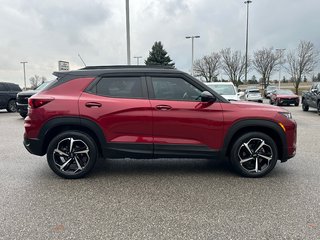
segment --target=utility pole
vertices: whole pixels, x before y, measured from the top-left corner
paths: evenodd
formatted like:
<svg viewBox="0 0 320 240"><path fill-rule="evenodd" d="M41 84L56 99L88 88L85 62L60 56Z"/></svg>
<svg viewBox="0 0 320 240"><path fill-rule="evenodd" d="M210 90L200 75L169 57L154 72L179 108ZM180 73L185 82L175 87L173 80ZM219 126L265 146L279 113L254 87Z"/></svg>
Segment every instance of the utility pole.
<svg viewBox="0 0 320 240"><path fill-rule="evenodd" d="M127 44L127 64L130 65L131 65L131 61L130 46L130 24L129 7L129 0L126 0L126 28Z"/></svg>
<svg viewBox="0 0 320 240"><path fill-rule="evenodd" d="M141 56L134 56L134 59L135 57L137 61L137 65L139 65L139 59L143 57Z"/></svg>
<svg viewBox="0 0 320 240"><path fill-rule="evenodd" d="M186 36L186 39L190 39L191 37L192 41L192 64L191 73L193 77L194 74L193 68L194 62L194 39L196 38L200 38L200 36Z"/></svg>
<svg viewBox="0 0 320 240"><path fill-rule="evenodd" d="M249 15L249 4L253 2L250 0L248 0L244 2L247 6L247 14L246 31L246 45L245 62L245 82L247 82L248 66L248 31Z"/></svg>
<svg viewBox="0 0 320 240"><path fill-rule="evenodd" d="M283 53L286 49L284 48L280 48L282 49L276 49L276 50L280 55L280 62L279 75L279 79L278 88L280 89L281 76L281 72L283 63L282 61Z"/></svg>
<svg viewBox="0 0 320 240"><path fill-rule="evenodd" d="M25 68L25 64L29 62L24 61L19 63L23 64L23 68L24 78L24 90L28 89L27 88L26 85L26 75Z"/></svg>

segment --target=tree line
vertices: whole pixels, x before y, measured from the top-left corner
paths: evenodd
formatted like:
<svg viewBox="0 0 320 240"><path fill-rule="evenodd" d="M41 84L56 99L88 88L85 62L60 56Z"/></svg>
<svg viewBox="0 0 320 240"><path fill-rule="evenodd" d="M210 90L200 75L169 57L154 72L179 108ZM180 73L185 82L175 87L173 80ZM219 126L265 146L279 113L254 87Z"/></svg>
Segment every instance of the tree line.
<svg viewBox="0 0 320 240"><path fill-rule="evenodd" d="M279 70L279 67L283 67L290 76L296 91L298 93L299 85L303 80L303 76L311 74L315 68L319 60L319 51L315 48L314 44L309 41L301 41L296 49L290 50L284 56L283 51L272 48L265 48L255 51L254 52L252 58L248 55L248 72L254 69L261 75L261 81L264 88L270 84L270 78L274 72ZM229 47L218 52L214 52L195 61L193 67L196 77L204 78L206 82L218 81L218 76L221 70L229 79L231 81L237 86L242 83L245 73L245 55L240 52L242 51L233 51Z"/></svg>

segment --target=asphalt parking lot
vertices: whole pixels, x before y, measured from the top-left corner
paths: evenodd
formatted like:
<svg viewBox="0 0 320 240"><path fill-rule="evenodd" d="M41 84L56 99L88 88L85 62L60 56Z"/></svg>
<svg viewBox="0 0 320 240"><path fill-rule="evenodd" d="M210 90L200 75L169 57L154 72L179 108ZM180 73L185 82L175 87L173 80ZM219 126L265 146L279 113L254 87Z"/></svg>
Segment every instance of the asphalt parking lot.
<svg viewBox="0 0 320 240"><path fill-rule="evenodd" d="M298 124L298 145L297 156L285 163L278 163L276 167L267 177L259 179L242 178L230 171L227 165L223 164L208 167L207 160L164 159L156 160L100 160L92 174L86 178L78 180L66 180L58 177L49 169L45 157L39 157L29 154L22 145L23 119L17 114L8 113L4 111L0 111L0 180L0 239L320 239L320 118L315 111L303 112L300 107L287 107L292 113Z"/></svg>

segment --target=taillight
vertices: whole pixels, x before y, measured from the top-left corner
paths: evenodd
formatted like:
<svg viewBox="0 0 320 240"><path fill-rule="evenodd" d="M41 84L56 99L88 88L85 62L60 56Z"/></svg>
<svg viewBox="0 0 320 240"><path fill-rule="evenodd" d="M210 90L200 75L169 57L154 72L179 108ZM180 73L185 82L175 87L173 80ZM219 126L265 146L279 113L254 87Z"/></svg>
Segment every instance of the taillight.
<svg viewBox="0 0 320 240"><path fill-rule="evenodd" d="M38 108L54 100L54 98L48 98L34 99L30 98L29 97L28 102L29 107L33 109Z"/></svg>

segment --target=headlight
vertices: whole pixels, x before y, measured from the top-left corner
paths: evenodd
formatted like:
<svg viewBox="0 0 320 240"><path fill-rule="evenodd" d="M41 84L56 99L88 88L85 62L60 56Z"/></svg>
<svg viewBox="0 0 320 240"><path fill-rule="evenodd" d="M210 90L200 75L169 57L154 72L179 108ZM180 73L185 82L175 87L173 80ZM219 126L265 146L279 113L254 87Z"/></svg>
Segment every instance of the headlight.
<svg viewBox="0 0 320 240"><path fill-rule="evenodd" d="M278 113L284 116L289 119L292 119L292 114L289 112L280 112Z"/></svg>

